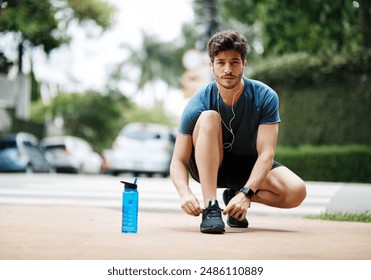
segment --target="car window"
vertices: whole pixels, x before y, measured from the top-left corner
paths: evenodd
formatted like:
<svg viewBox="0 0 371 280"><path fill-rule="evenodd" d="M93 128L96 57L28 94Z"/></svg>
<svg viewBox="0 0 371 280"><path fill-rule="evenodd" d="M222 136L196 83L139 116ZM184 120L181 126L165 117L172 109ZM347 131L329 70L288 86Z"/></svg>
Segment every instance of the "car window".
<svg viewBox="0 0 371 280"><path fill-rule="evenodd" d="M48 145L43 148L46 150L52 150L65 149L65 145L63 144L58 144L54 145Z"/></svg>
<svg viewBox="0 0 371 280"><path fill-rule="evenodd" d="M34 146L33 143L32 143L29 141L23 141L23 145L26 147L29 147L30 148Z"/></svg>
<svg viewBox="0 0 371 280"><path fill-rule="evenodd" d="M0 150L3 150L15 148L17 147L16 142L17 141L8 141L4 140L6 141L0 141Z"/></svg>

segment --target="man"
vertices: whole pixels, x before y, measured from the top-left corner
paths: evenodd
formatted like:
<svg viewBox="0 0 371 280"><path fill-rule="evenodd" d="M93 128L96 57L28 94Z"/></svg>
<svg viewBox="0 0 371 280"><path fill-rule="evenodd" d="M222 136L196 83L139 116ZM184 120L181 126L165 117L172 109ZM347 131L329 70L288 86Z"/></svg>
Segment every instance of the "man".
<svg viewBox="0 0 371 280"><path fill-rule="evenodd" d="M226 206L222 213L227 216L227 222L230 227L248 228L246 215L251 201L275 207L290 208L299 206L307 194L304 182L294 173L274 160L280 118L278 108L278 97L275 91L261 82L242 77L247 63L246 59L248 46L245 38L237 31L224 31L214 35L208 42L208 52L210 59L210 67L215 80L198 90L187 104L182 116L177 137L170 169L172 180L180 196L182 210L189 215L197 216L202 213L201 233L224 233L225 227L217 198L217 187L224 188L223 199ZM189 174L201 184L204 205L201 207L199 202L189 187Z"/></svg>

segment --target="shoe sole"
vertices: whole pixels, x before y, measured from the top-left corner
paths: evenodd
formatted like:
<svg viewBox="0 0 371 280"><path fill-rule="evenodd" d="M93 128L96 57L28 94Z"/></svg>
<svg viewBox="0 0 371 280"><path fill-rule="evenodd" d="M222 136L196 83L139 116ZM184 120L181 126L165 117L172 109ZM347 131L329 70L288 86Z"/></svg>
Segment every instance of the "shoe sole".
<svg viewBox="0 0 371 280"><path fill-rule="evenodd" d="M229 202L231 198L229 198L229 189L225 189L227 190L223 191L223 201L226 206ZM232 228L248 228L249 224L248 222L246 226L244 224L243 226L230 223L229 224L229 219L228 217L227 222L228 226Z"/></svg>
<svg viewBox="0 0 371 280"><path fill-rule="evenodd" d="M202 233L218 234L223 234L225 231L226 230L222 227L213 227L211 228L202 228L200 229Z"/></svg>
<svg viewBox="0 0 371 280"><path fill-rule="evenodd" d="M248 228L248 224L247 226L243 225L244 226L232 224L227 221L228 226L232 228Z"/></svg>
<svg viewBox="0 0 371 280"><path fill-rule="evenodd" d="M241 221L240 224L238 224L230 223L230 218L232 217L228 216L227 221L228 226L234 228L247 228L249 227L249 223L246 219L247 224L243 225Z"/></svg>

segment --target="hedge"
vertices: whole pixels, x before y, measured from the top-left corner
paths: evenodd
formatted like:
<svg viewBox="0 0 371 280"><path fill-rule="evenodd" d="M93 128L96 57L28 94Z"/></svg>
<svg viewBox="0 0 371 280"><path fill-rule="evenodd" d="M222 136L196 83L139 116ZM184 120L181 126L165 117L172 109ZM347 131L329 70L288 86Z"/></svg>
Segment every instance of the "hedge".
<svg viewBox="0 0 371 280"><path fill-rule="evenodd" d="M267 58L262 61L252 62L250 77L261 81L273 87L277 92L280 98L280 113L282 121L280 125L279 144L286 146L311 145L347 145L352 144L371 145L370 113L371 103L371 50L358 50L347 53L314 55L306 53L289 54L279 57Z"/></svg>
<svg viewBox="0 0 371 280"><path fill-rule="evenodd" d="M341 182L371 183L371 146L356 145L338 146L301 146L296 148L284 147L277 147L276 160L289 168L305 181L318 181Z"/></svg>
<svg viewBox="0 0 371 280"><path fill-rule="evenodd" d="M251 62L251 77L267 82L270 86L298 87L328 84L329 83L338 83L342 84L346 81L358 80L359 78L364 79L370 76L371 66L371 50L365 49L359 49L342 53L318 54L313 54L302 52L286 54L278 57L267 57L260 61Z"/></svg>

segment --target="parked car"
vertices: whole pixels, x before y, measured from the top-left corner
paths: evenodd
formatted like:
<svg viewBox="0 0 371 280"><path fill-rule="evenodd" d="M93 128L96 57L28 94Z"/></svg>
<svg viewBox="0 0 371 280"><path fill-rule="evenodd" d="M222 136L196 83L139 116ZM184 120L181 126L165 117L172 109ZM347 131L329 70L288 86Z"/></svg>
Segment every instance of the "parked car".
<svg viewBox="0 0 371 280"><path fill-rule="evenodd" d="M84 173L97 174L101 172L103 161L102 157L92 149L91 145L86 141L80 138L72 136L53 136L45 138L41 141L41 144L46 153L47 158L57 172L80 173Z"/></svg>
<svg viewBox="0 0 371 280"><path fill-rule="evenodd" d="M170 164L175 142L175 132L169 127L164 125L147 123L132 123L127 125L120 131L113 144L113 148L111 150L105 151L104 156L107 163L108 173L115 175L126 172L134 173L136 175L143 173L151 176L154 174L159 174L165 177L169 175Z"/></svg>
<svg viewBox="0 0 371 280"><path fill-rule="evenodd" d="M51 165L47 160L45 155L39 144L38 139L34 135L27 133L22 132L14 134L0 137L0 172L50 172L53 170Z"/></svg>

